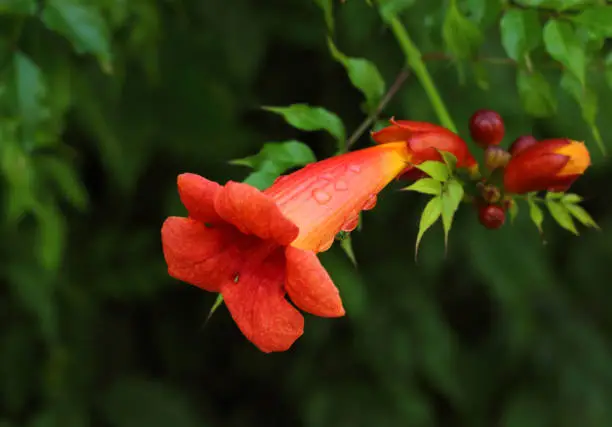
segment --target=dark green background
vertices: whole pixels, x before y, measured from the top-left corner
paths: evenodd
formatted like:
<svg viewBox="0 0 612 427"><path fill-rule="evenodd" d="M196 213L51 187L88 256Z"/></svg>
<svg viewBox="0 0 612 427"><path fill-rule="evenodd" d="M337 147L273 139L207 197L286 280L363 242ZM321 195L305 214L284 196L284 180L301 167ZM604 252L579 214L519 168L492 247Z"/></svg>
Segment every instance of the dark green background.
<svg viewBox="0 0 612 427"><path fill-rule="evenodd" d="M361 94L351 86L343 68L329 56L322 12L313 2L303 0L95 1L112 34L113 74L103 73L95 56L76 53L65 37L46 28L36 14L8 13L18 0L0 1L0 87L6 90L0 106L4 210L0 242L0 426L232 427L279 426L328 427L608 427L612 425L612 259L612 167L598 150L574 100L559 88L560 68L545 66L550 57L537 56L559 102L556 114L536 120L524 111L516 89L515 65L479 61L488 75L489 91L477 87L468 61L463 85L451 60L426 62L452 117L467 140L467 119L478 108L493 108L505 118L508 144L520 134L586 140L595 163L573 188L604 231L584 230L578 238L561 229L548 215L544 224L547 242L544 246L523 205L516 224L492 232L479 225L475 211L465 205L458 213L445 259L441 225L426 234L415 264L414 243L425 196L397 192L395 183L381 194L377 208L364 214L362 231L353 233L357 270L337 245L320 257L340 290L348 315L334 320L306 316L305 333L287 353L265 355L244 338L222 306L204 328L203 324L216 296L168 277L161 249L160 228L165 216L185 214L176 194L176 175L190 171L220 182L245 179L249 171L227 161L256 153L265 142L298 139L308 143L320 160L335 153L335 143L327 134L299 132L259 106L307 103L325 107L341 115L350 134L363 119ZM404 64L403 54L375 10L361 0L335 4L338 47L348 55L372 59L390 85ZM9 101L16 86L12 55L19 49L31 57L45 74L47 118L41 119L33 137L9 131L12 123L36 119L17 112ZM402 15L409 33L424 53L444 53L441 31L446 2L420 0ZM383 113L387 117L438 122L429 101L413 74ZM598 69L588 75L599 100L599 126L605 141L612 137L612 92ZM478 24L486 36L478 57L504 57L495 14ZM34 202L27 199L20 182L32 174ZM49 158L58 160L61 172L45 175ZM12 216L11 203L25 206ZM356 147L368 146L367 134ZM467 9L484 2L468 1Z"/></svg>

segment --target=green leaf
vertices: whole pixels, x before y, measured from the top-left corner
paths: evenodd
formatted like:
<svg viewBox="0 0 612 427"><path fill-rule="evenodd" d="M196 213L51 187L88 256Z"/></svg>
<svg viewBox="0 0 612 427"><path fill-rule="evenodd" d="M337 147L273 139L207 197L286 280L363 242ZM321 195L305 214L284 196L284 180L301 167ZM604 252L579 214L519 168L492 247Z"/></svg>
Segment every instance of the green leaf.
<svg viewBox="0 0 612 427"><path fill-rule="evenodd" d="M438 152L441 156L448 169L450 175L452 175L456 168L456 167L458 160L456 156L452 153L446 151L438 150L437 149Z"/></svg>
<svg viewBox="0 0 612 427"><path fill-rule="evenodd" d="M230 164L247 166L256 169L261 169L267 162L271 162L279 168L285 170L291 167L298 166L302 166L316 161L316 157L312 151L305 143L294 140L265 143L261 150L257 154L240 159L230 160Z"/></svg>
<svg viewBox="0 0 612 427"><path fill-rule="evenodd" d="M325 21L329 32L333 32L334 30L333 2L332 0L314 0L316 4L320 7L323 12Z"/></svg>
<svg viewBox="0 0 612 427"><path fill-rule="evenodd" d="M223 296L220 292L216 299L207 316L205 323L207 323L210 319L216 310L222 305L224 301Z"/></svg>
<svg viewBox="0 0 612 427"><path fill-rule="evenodd" d="M46 87L41 69L27 56L20 52L16 52L13 57L13 61L15 74L15 85L17 105L22 126L24 143L26 147L33 147L35 143L35 135L38 125L49 115L43 104L43 98L46 93Z"/></svg>
<svg viewBox="0 0 612 427"><path fill-rule="evenodd" d="M441 182L445 182L449 178L450 174L446 164L438 161L426 161L418 165L413 165L418 169L428 174L432 178Z"/></svg>
<svg viewBox="0 0 612 427"><path fill-rule="evenodd" d="M46 156L44 157L36 158L36 165L45 177L52 182L54 182L66 200L70 202L73 206L82 211L86 209L89 201L87 191L80 178L75 171L73 167L63 160L53 157Z"/></svg>
<svg viewBox="0 0 612 427"><path fill-rule="evenodd" d="M0 15L5 14L27 15L31 15L35 13L37 4L36 0L0 0Z"/></svg>
<svg viewBox="0 0 612 427"><path fill-rule="evenodd" d="M532 221L536 226L541 234L543 234L542 223L543 225L544 215L542 210L532 198L527 198L527 202L529 206L529 211L530 217Z"/></svg>
<svg viewBox="0 0 612 427"><path fill-rule="evenodd" d="M55 271L59 268L62 258L64 250L66 223L62 213L53 205L49 203L34 202L32 208L32 212L36 218L38 223L38 231L39 233L37 247L38 255L42 266L48 270Z"/></svg>
<svg viewBox="0 0 612 427"><path fill-rule="evenodd" d="M230 160L230 164L247 166L256 170L243 181L246 183L254 186L260 189L264 189L271 185L276 178L287 170L291 168L305 165L316 161L315 155L307 145L301 142L292 140L281 142L271 142L264 145L258 154L240 159Z"/></svg>
<svg viewBox="0 0 612 427"><path fill-rule="evenodd" d="M499 16L502 11L502 7L505 6L502 1L478 0L466 0L465 4L468 13L473 20L478 23L480 28L485 28L491 25L496 24L499 20Z"/></svg>
<svg viewBox="0 0 612 427"><path fill-rule="evenodd" d="M432 198L427 204L424 209L421 216L420 220L418 233L415 246L415 260L417 259L420 242L425 232L440 218L442 211L442 198L439 196Z"/></svg>
<svg viewBox="0 0 612 427"><path fill-rule="evenodd" d="M535 10L510 9L504 15L500 22L501 38L502 44L509 57L518 62L524 61L524 56L540 45L542 30L538 14Z"/></svg>
<svg viewBox="0 0 612 427"><path fill-rule="evenodd" d="M548 200L557 200L562 198L564 194L565 193L560 192L548 191L546 194L545 198Z"/></svg>
<svg viewBox="0 0 612 427"><path fill-rule="evenodd" d="M562 203L566 204L570 204L579 203L583 201L583 198L576 194L570 193L562 196Z"/></svg>
<svg viewBox="0 0 612 427"><path fill-rule="evenodd" d="M546 202L547 207L551 215L560 226L573 233L577 236L579 234L575 227L574 223L570 214L567 208L563 204L559 202L554 200L548 199Z"/></svg>
<svg viewBox="0 0 612 427"><path fill-rule="evenodd" d="M397 16L404 11L414 5L416 0L379 0L379 10L383 20L388 21L395 16Z"/></svg>
<svg viewBox="0 0 612 427"><path fill-rule="evenodd" d="M355 87L362 92L366 99L367 111L374 112L377 108L379 103L385 92L385 83L375 64L368 60L361 58L352 58L345 55L337 49L331 38L328 38L328 46L334 59L343 65L346 70L350 80Z"/></svg>
<svg viewBox="0 0 612 427"><path fill-rule="evenodd" d="M589 30L601 38L608 38L612 37L612 6L602 6L596 6L586 9L578 14L574 15L568 15L568 18L578 25L580 25Z"/></svg>
<svg viewBox="0 0 612 427"><path fill-rule="evenodd" d="M401 190L408 191L413 191L418 192L423 194L440 195L442 191L442 186L441 182L432 178L422 178L409 185Z"/></svg>
<svg viewBox="0 0 612 427"><path fill-rule="evenodd" d="M294 104L287 107L263 107L263 109L283 116L286 122L295 128L306 131L317 131L324 130L331 134L336 139L338 146L343 148L346 138L346 133L344 125L342 121L336 114L321 107L315 107L304 104Z"/></svg>
<svg viewBox="0 0 612 427"><path fill-rule="evenodd" d="M545 47L548 53L556 60L565 66L578 80L583 87L585 85L586 73L586 57L584 49L571 24L561 21L551 19L545 25L543 34Z"/></svg>
<svg viewBox="0 0 612 427"><path fill-rule="evenodd" d="M42 15L42 20L48 28L61 34L71 42L77 53L90 53L97 57L104 71L110 73L112 69L112 60L110 42L110 33L103 16L97 6L85 0L47 0Z"/></svg>
<svg viewBox="0 0 612 427"><path fill-rule="evenodd" d="M476 51L482 42L483 38L481 31L476 24L464 16L458 7L456 0L451 0L448 8L446 12L445 18L442 29L442 35L446 46L448 50L455 59L467 59Z"/></svg>
<svg viewBox="0 0 612 427"><path fill-rule="evenodd" d="M348 235L341 240L340 245L342 249L346 254L355 267L356 265L357 267L357 263L355 255L352 246L352 242L351 237L352 236Z"/></svg>
<svg viewBox="0 0 612 427"><path fill-rule="evenodd" d="M572 203L564 203L565 207L570 214L581 222L584 226L593 228L600 229L599 225L598 225L586 210L580 206Z"/></svg>
<svg viewBox="0 0 612 427"><path fill-rule="evenodd" d="M529 72L521 68L517 71L517 87L524 108L527 113L536 117L547 117L555 114L557 106L556 100L553 96L552 90L548 82L542 74L536 71Z"/></svg>
<svg viewBox="0 0 612 427"><path fill-rule="evenodd" d="M518 204L516 200L513 200L510 204L509 208L510 220L511 224L514 223L515 220L518 214L519 210Z"/></svg>
<svg viewBox="0 0 612 427"><path fill-rule="evenodd" d="M452 224L454 216L459 207L464 194L464 189L460 182L455 180L451 180L446 183L445 190L442 194L442 220L445 237L445 251L448 245L448 237Z"/></svg>
<svg viewBox="0 0 612 427"><path fill-rule="evenodd" d="M598 102L597 93L586 86L581 85L577 78L572 74L564 70L561 81L561 87L573 97L581 108L582 116L591 129L592 134L603 154L607 152L605 145L596 123Z"/></svg>

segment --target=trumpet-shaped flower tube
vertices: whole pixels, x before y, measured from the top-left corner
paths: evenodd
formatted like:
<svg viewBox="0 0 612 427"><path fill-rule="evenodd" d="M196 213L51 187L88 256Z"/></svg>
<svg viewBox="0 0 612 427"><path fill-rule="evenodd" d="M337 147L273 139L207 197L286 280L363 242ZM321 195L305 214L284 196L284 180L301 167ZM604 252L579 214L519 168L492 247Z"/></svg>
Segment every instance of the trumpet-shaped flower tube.
<svg viewBox="0 0 612 427"><path fill-rule="evenodd" d="M457 167L466 168L472 172L478 170L478 164L471 154L465 141L455 133L443 127L430 123L391 119L391 125L371 134L376 143L382 144L394 141L405 141L412 156L412 163L417 165L427 160L442 161L439 151L451 152L457 159ZM412 166L407 166L401 174L401 178L414 179L421 177L422 172Z"/></svg>
<svg viewBox="0 0 612 427"><path fill-rule="evenodd" d="M524 149L511 158L504 171L504 187L506 192L519 194L537 191L566 191L576 179L584 173L591 163L589 152L583 143L567 139L551 139L539 142Z"/></svg>
<svg viewBox="0 0 612 427"><path fill-rule="evenodd" d="M299 309L321 317L339 317L345 314L338 290L315 254L327 250L340 230L350 231L356 227L360 211L374 208L377 194L403 170L413 157L404 142L394 142L344 154L313 163L291 174L279 177L270 188L262 192L249 185L230 181L223 186L194 174L183 174L178 177L178 190L182 202L188 211L188 218L170 217L164 222L161 232L163 249L169 273L173 277L211 292L220 292L232 317L244 335L263 352L286 351L303 333L304 316L286 299L287 295Z"/></svg>

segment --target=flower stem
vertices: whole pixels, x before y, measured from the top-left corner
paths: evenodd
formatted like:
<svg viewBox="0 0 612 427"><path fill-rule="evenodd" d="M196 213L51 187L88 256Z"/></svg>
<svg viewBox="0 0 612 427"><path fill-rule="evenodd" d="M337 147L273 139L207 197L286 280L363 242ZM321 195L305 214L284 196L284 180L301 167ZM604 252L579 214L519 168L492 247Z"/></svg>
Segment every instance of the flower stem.
<svg viewBox="0 0 612 427"><path fill-rule="evenodd" d="M443 126L456 133L457 129L447 110L445 105L432 79L422 58L422 54L413 42L405 28L397 16L391 16L387 20L406 58L407 63L412 69L414 73L421 83L440 121Z"/></svg>

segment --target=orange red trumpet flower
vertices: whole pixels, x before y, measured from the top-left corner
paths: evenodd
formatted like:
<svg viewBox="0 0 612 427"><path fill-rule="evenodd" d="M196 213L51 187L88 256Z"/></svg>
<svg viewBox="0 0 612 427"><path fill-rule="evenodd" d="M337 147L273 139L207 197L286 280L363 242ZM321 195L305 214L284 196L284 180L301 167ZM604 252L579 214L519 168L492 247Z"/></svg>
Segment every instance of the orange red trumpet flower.
<svg viewBox="0 0 612 427"><path fill-rule="evenodd" d="M194 174L183 174L178 177L178 188L181 200L188 211L189 218L169 217L163 224L161 234L164 254L170 275L208 291L221 293L230 313L243 334L264 352L285 351L303 334L304 318L286 298L286 294L299 309L323 317L337 317L345 314L338 290L315 254L327 250L340 230L350 231L356 227L360 211L374 208L377 194L404 169L413 157L405 142L391 142L329 158L309 165L289 175L280 177L271 187L262 192L246 184L229 181L223 186Z"/></svg>
<svg viewBox="0 0 612 427"><path fill-rule="evenodd" d="M535 143L524 149L511 158L504 171L504 187L506 192L518 194L544 190L561 192L568 190L572 183L585 172L591 163L590 155L584 143L567 139L550 139Z"/></svg>
<svg viewBox="0 0 612 427"><path fill-rule="evenodd" d="M443 161L439 151L451 152L457 159L457 168L466 168L472 172L478 170L478 165L475 159L471 154L465 141L455 133L443 127L430 123L390 119L391 125L371 134L376 143L382 144L394 141L405 141L412 156L411 163L417 165L428 160ZM402 171L401 178L418 179L423 175L421 171L410 165Z"/></svg>

